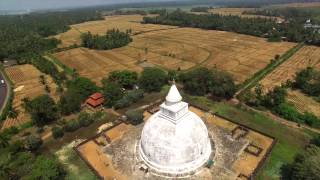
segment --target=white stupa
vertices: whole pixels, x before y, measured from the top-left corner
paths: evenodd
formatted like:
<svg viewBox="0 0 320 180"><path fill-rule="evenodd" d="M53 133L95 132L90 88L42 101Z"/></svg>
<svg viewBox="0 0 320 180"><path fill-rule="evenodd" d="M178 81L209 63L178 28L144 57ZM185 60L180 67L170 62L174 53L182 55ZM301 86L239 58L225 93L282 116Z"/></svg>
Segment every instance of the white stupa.
<svg viewBox="0 0 320 180"><path fill-rule="evenodd" d="M204 165L208 160L211 154L211 145L206 126L201 119L201 118L194 113L189 111L187 103L182 101L182 98L176 86L172 85L164 103L160 104L160 111L151 116L149 120L146 123L143 129L139 146L139 152L140 156L149 168L151 168L161 173L172 174L182 174L196 171L198 169Z"/></svg>

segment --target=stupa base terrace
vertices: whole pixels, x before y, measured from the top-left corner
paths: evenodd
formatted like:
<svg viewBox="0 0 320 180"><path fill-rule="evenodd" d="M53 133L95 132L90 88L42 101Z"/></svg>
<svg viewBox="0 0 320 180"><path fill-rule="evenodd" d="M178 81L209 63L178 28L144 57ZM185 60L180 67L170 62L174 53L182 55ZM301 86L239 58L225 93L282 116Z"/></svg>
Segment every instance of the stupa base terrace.
<svg viewBox="0 0 320 180"><path fill-rule="evenodd" d="M255 177L257 172L263 165L270 153L275 141L273 138L248 128L235 123L222 117L209 113L206 111L191 105L189 108L190 111L198 115L203 120L207 127L210 139L212 152L208 161L200 167L192 171L185 173L171 174L167 174L149 166L141 158L139 151L139 147L142 129L145 123L135 126L123 123L118 123L114 126L102 132L96 136L81 143L75 149L81 157L88 165L92 169L96 175L102 179L133 179L137 180L142 179L196 179L235 180L250 179ZM152 114L159 110L155 108L160 104L155 104L146 109L144 113L144 118L146 122Z"/></svg>

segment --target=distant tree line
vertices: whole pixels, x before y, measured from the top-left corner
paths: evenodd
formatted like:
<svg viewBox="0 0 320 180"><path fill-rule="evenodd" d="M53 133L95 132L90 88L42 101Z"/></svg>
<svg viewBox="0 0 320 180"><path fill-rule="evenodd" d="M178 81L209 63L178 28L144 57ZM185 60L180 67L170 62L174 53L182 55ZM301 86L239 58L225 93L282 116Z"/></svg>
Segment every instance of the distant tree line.
<svg viewBox="0 0 320 180"><path fill-rule="evenodd" d="M162 15L154 17L144 17L143 23L159 24L172 25L183 27L190 27L206 29L228 31L261 37L268 37L270 41L280 41L282 37L286 37L286 40L294 42L300 42L305 41L311 44L318 45L319 41L319 35L313 31L309 29L305 29L302 24L300 24L293 20L288 23L284 24L278 24L275 19L269 18L247 18L236 16L226 16L215 14L204 14L198 15L185 12L178 9L176 11Z"/></svg>
<svg viewBox="0 0 320 180"><path fill-rule="evenodd" d="M195 7L191 8L191 10L189 11L194 12L208 12L210 8L211 7L205 7L201 6L203 7Z"/></svg>
<svg viewBox="0 0 320 180"><path fill-rule="evenodd" d="M108 30L105 35L99 36L101 35L93 35L89 32L81 35L82 45L83 46L91 49L106 50L122 47L132 42L132 38L130 36L130 31L132 30L127 30L126 32L122 32L118 30L120 29L111 29L113 30Z"/></svg>
<svg viewBox="0 0 320 180"><path fill-rule="evenodd" d="M25 59L29 57L31 54L38 53L55 48L59 42L59 41L53 38L46 38L50 36L67 31L69 29L69 25L84 22L86 21L103 19L101 15L94 10L73 10L75 11L56 12L38 13L34 13L23 15L10 15L0 16L0 61L4 58L10 58L17 59L20 63L25 63Z"/></svg>

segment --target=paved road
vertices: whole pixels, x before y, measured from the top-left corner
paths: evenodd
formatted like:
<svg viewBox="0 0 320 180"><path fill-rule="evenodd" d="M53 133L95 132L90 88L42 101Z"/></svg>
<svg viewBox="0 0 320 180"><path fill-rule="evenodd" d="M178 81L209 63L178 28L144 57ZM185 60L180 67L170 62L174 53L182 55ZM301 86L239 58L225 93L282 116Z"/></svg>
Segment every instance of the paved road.
<svg viewBox="0 0 320 180"><path fill-rule="evenodd" d="M7 100L8 92L8 87L7 87L8 85L5 78L4 78L2 73L0 71L0 81L3 80L5 81L5 84L1 84L1 81L0 84L0 114L1 114L5 104Z"/></svg>

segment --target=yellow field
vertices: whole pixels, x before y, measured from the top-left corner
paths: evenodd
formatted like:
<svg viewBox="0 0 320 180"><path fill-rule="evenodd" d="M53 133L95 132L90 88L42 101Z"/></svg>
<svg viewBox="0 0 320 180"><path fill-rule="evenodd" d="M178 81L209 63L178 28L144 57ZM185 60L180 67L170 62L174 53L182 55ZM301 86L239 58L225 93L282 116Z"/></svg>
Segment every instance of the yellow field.
<svg viewBox="0 0 320 180"><path fill-rule="evenodd" d="M6 68L5 70L11 80L14 84L14 91L13 108L19 111L19 115L17 119L7 119L4 123L2 129L14 126L20 125L30 120L29 116L24 110L22 106L22 99L27 98L31 99L43 94L47 93L45 90L45 85L41 84L39 76L42 75L45 77L47 84L50 88L50 96L57 100L58 96L56 90L57 86L53 81L51 77L42 73L32 65L27 64L25 65L19 65L11 67Z"/></svg>
<svg viewBox="0 0 320 180"><path fill-rule="evenodd" d="M98 83L104 77L110 72L115 70L128 69L134 70L140 72L145 66L158 66L166 69L179 70L177 69L186 70L196 66L204 66L210 68L216 67L227 71L232 74L235 79L238 83L242 82L267 65L270 61L277 54L281 55L294 46L295 43L284 42L278 43L271 43L262 38L228 32L209 30L204 30L193 28L178 28L169 26L155 25L143 25L138 22L143 16L123 16L107 17L108 21L98 21L75 25L87 30L93 29L93 33L103 33L99 28L109 22L109 28L124 26L128 28L132 27L135 32L141 32L133 36L133 41L128 46L112 50L106 51L89 50L84 48L78 48L54 54L54 56L61 60L66 65L76 69L80 75L87 77ZM78 36L70 36L65 40L70 41L70 39L77 41ZM60 36L64 42L64 36Z"/></svg>
<svg viewBox="0 0 320 180"><path fill-rule="evenodd" d="M311 112L315 114L316 116L320 117L320 103L316 101L311 97L309 97L299 91L295 91L291 90L288 93L288 102L293 103L295 106L301 113L306 112Z"/></svg>
<svg viewBox="0 0 320 180"><path fill-rule="evenodd" d="M133 34L162 29L175 28L174 26L157 25L147 24L141 24L140 21L141 21L143 16L139 15L120 15L118 16L106 16L104 20L95 21L91 21L79 24L71 25L71 29L68 31L64 33L55 36L55 38L60 39L63 43L59 46L61 47L66 47L75 44L80 44L81 40L80 39L80 34L83 33L90 32L93 34L99 34L101 35L106 33L108 29L116 28L122 31L126 31L128 29L132 29Z"/></svg>
<svg viewBox="0 0 320 180"><path fill-rule="evenodd" d="M296 73L309 66L316 67L314 68L320 69L320 47L310 46L305 46L289 59L278 67L272 72L268 75L260 82L266 90L270 90L271 89L275 86L285 82L289 79L289 80L293 80L295 76Z"/></svg>

